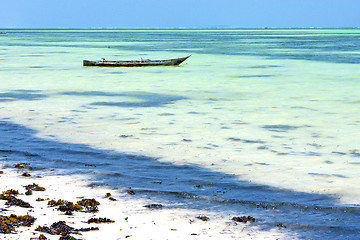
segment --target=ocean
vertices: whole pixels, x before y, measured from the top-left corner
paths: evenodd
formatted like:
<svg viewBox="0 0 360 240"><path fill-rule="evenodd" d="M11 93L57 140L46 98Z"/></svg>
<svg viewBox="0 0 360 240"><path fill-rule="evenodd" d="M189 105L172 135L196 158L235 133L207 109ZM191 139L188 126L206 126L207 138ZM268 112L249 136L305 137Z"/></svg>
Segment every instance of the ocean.
<svg viewBox="0 0 360 240"><path fill-rule="evenodd" d="M281 228L300 239L360 239L360 114L360 29L215 29L29 30L13 29L0 36L0 158L2 163L29 162L33 167L58 169L67 174L84 174L95 183L115 187L120 190L131 188L140 193L139 197L150 197L171 203L179 207L224 211L257 217L260 228ZM193 55L179 67L115 68L83 67L82 60L160 59L183 57Z"/></svg>

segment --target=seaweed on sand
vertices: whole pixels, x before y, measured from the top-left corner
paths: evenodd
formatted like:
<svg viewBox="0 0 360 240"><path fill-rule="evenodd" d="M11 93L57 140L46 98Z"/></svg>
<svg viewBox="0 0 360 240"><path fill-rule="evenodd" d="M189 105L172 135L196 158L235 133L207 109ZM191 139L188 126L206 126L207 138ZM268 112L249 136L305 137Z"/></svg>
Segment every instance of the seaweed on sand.
<svg viewBox="0 0 360 240"><path fill-rule="evenodd" d="M25 195L32 195L32 190L27 190L25 193Z"/></svg>
<svg viewBox="0 0 360 240"><path fill-rule="evenodd" d="M40 234L38 239L41 240L46 240L47 239L45 235L41 234Z"/></svg>
<svg viewBox="0 0 360 240"><path fill-rule="evenodd" d="M4 199L1 197L6 196L17 195L19 194L18 190L11 189L9 190L3 191L1 195L0 193L0 199Z"/></svg>
<svg viewBox="0 0 360 240"><path fill-rule="evenodd" d="M21 175L25 177L30 177L32 175L27 172L24 173Z"/></svg>
<svg viewBox="0 0 360 240"><path fill-rule="evenodd" d="M76 230L83 232L94 231L96 231L100 229L97 227L90 227L88 228L82 228Z"/></svg>
<svg viewBox="0 0 360 240"><path fill-rule="evenodd" d="M117 201L115 198L111 197L111 193L107 193L105 197L106 198L107 198L111 201Z"/></svg>
<svg viewBox="0 0 360 240"><path fill-rule="evenodd" d="M67 225L66 224L64 221L57 221L59 222L54 222L50 227L44 226L39 226L34 230L37 231L38 231L46 233L53 235L69 235L74 232L74 228Z"/></svg>
<svg viewBox="0 0 360 240"><path fill-rule="evenodd" d="M15 167L16 168L19 170L22 169L26 168L26 167L31 164L28 163L18 163L20 164L16 164Z"/></svg>
<svg viewBox="0 0 360 240"><path fill-rule="evenodd" d="M5 203L5 205L12 206L19 206L25 208L33 208L30 204L20 199L18 199L14 197L10 199Z"/></svg>
<svg viewBox="0 0 360 240"><path fill-rule="evenodd" d="M0 233L4 233L6 234L15 232L16 228L16 227L23 226L30 227L35 221L37 219L29 215L19 216L17 216L13 214L9 215L11 216L4 216L0 215Z"/></svg>
<svg viewBox="0 0 360 240"><path fill-rule="evenodd" d="M25 187L26 190L39 191L45 191L45 188L43 187L38 186L37 184L33 183L34 184L30 184L26 186Z"/></svg>
<svg viewBox="0 0 360 240"><path fill-rule="evenodd" d="M250 216L243 216L241 217L233 217L232 220L236 222L240 222L247 223L249 221L250 223L255 222L256 219Z"/></svg>
<svg viewBox="0 0 360 240"><path fill-rule="evenodd" d="M20 193L16 190L11 189L9 190L3 191L1 195L0 193L0 199L2 200L4 200L8 201L4 204L6 205L11 206L19 206L25 208L32 208L32 206L28 203L22 200L14 197Z"/></svg>
<svg viewBox="0 0 360 240"><path fill-rule="evenodd" d="M116 222L112 220L107 218L103 218L99 217L101 218L90 218L87 222L88 224L93 223L112 223Z"/></svg>
<svg viewBox="0 0 360 240"><path fill-rule="evenodd" d="M197 216L196 218L201 220L204 221L208 221L211 219L209 217L205 216Z"/></svg>
<svg viewBox="0 0 360 240"><path fill-rule="evenodd" d="M58 239L61 240L77 240L77 239L69 235L64 235L66 236L62 236Z"/></svg>
<svg viewBox="0 0 360 240"><path fill-rule="evenodd" d="M163 205L159 204L151 204L143 206L150 209L159 209L163 208Z"/></svg>
<svg viewBox="0 0 360 240"><path fill-rule="evenodd" d="M34 230L37 231L47 233L53 235L60 235L63 237L60 239L76 239L69 235L72 234L77 234L80 232L84 232L98 230L100 229L96 227L86 228L84 228L76 229L66 224L65 221L57 221L59 222L54 222L50 227L46 226L39 226Z"/></svg>
<svg viewBox="0 0 360 240"><path fill-rule="evenodd" d="M80 204L75 204L72 202L65 200L60 199L56 201L54 200L52 200L48 201L48 205L52 207L57 206L59 211L66 212L66 215L72 215L72 212L76 211L80 211L84 208L78 205Z"/></svg>
<svg viewBox="0 0 360 240"><path fill-rule="evenodd" d="M98 205L100 205L100 203L94 199L83 199L79 201L77 201L77 203L80 207L81 206L85 207L86 211L89 212L97 212L98 210Z"/></svg>

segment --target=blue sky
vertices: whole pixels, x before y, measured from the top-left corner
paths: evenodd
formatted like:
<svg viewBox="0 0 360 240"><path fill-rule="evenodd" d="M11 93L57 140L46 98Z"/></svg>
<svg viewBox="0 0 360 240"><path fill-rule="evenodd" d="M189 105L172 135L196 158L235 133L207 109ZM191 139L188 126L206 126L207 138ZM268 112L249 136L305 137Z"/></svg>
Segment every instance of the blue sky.
<svg viewBox="0 0 360 240"><path fill-rule="evenodd" d="M182 0L178 1L160 0L44 0L13 0L9 1L3 0L0 7L0 28L123 28L158 28L201 27L206 28L217 27L250 28L272 27L277 28L300 27L360 27L360 0L215 0Z"/></svg>

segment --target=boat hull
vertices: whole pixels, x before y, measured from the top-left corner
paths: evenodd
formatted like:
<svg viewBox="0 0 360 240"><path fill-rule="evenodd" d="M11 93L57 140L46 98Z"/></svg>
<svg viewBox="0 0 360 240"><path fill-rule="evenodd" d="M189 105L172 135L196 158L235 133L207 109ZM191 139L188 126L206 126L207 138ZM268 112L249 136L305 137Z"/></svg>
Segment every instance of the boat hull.
<svg viewBox="0 0 360 240"><path fill-rule="evenodd" d="M157 66L178 66L188 58L192 55L190 55L182 58L171 59L165 60L152 60L148 59L144 60L140 60L120 61L95 61L83 60L83 66L87 66L108 67L136 67Z"/></svg>

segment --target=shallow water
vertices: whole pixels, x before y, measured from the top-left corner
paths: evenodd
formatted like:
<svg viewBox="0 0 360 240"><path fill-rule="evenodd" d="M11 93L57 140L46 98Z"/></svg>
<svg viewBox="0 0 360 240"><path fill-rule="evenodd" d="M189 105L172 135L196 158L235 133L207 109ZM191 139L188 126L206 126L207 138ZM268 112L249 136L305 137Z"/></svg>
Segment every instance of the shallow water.
<svg viewBox="0 0 360 240"><path fill-rule="evenodd" d="M128 187L167 198L183 194L199 202L210 201L214 206L240 208L263 219L264 224L273 224L272 215L302 236L315 232L319 236L352 238L359 233L360 175L360 125L358 110L360 103L360 29L312 30L7 30L8 34L0 37L0 83L1 149L5 155L15 156L20 161L31 161L39 166L63 168L71 172L90 174L98 182L122 188ZM184 56L194 54L180 67L122 68L100 68L82 67L82 59L136 59L141 58L164 59ZM261 213L265 209L272 209L270 214ZM83 164L94 164L96 168L87 167Z"/></svg>

